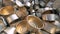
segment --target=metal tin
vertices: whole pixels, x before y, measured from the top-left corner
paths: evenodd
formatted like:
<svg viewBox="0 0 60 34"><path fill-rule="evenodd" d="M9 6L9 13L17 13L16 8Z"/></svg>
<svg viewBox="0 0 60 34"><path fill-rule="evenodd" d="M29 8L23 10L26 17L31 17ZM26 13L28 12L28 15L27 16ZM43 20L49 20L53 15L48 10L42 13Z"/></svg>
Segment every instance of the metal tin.
<svg viewBox="0 0 60 34"><path fill-rule="evenodd" d="M14 8L11 6L6 6L0 9L0 15L4 15L5 17L5 15L9 15L13 13L14 13Z"/></svg>
<svg viewBox="0 0 60 34"><path fill-rule="evenodd" d="M16 26L16 30L18 33L22 33L25 34L30 30L30 26L28 24L26 20L22 20L24 21L18 22L18 24Z"/></svg>
<svg viewBox="0 0 60 34"><path fill-rule="evenodd" d="M43 21L39 18L35 16L30 15L28 16L27 17L27 21L30 26L37 29L45 32L50 34L50 32L49 32L43 28L47 26L46 25L44 21Z"/></svg>
<svg viewBox="0 0 60 34"><path fill-rule="evenodd" d="M10 23L18 19L19 17L15 14L13 14L7 17L8 24L9 23Z"/></svg>
<svg viewBox="0 0 60 34"><path fill-rule="evenodd" d="M0 18L1 19L0 22L0 32L4 30L6 27L5 21L4 20Z"/></svg>
<svg viewBox="0 0 60 34"><path fill-rule="evenodd" d="M42 19L48 21L54 21L59 19L58 15L52 14L44 14L43 16L42 14Z"/></svg>
<svg viewBox="0 0 60 34"><path fill-rule="evenodd" d="M47 14L54 14L54 11L52 11L56 9L54 8L46 7L42 9L39 10L42 12L40 12L42 15Z"/></svg>
<svg viewBox="0 0 60 34"><path fill-rule="evenodd" d="M35 16L29 15L28 15L26 19L27 19L28 24L33 27L39 29L43 28L45 24L44 23L41 19Z"/></svg>
<svg viewBox="0 0 60 34"><path fill-rule="evenodd" d="M27 9L24 7L20 7L18 11L16 11L16 15L22 19L24 19L28 14Z"/></svg>

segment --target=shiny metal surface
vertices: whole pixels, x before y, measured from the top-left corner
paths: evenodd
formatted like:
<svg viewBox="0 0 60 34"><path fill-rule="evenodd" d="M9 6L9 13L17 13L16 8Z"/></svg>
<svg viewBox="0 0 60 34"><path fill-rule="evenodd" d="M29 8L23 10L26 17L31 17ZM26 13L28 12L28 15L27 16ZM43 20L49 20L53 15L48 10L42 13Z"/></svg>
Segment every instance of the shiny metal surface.
<svg viewBox="0 0 60 34"><path fill-rule="evenodd" d="M30 26L28 25L26 20L24 20L20 22L16 25L16 31L19 33L23 33L24 34L28 32L30 28Z"/></svg>
<svg viewBox="0 0 60 34"><path fill-rule="evenodd" d="M54 25L49 22L47 22L45 24L44 30L46 30L47 32L45 32L43 31L43 34L49 34L49 33L51 34L50 30L51 30L51 28L58 28ZM49 32L49 33L46 33Z"/></svg>
<svg viewBox="0 0 60 34"><path fill-rule="evenodd" d="M26 5L28 7L32 6L31 5L31 3L30 2L26 2L25 6Z"/></svg>
<svg viewBox="0 0 60 34"><path fill-rule="evenodd" d="M27 15L27 19L26 17L28 24L29 22L29 25L35 28L39 29L43 28L45 24L44 23L41 19L35 16L29 15L28 17Z"/></svg>
<svg viewBox="0 0 60 34"><path fill-rule="evenodd" d="M16 28L14 27L8 27L8 28L4 30L7 34L14 34Z"/></svg>
<svg viewBox="0 0 60 34"><path fill-rule="evenodd" d="M57 26L59 29L60 27L60 21L56 20L56 21L52 23Z"/></svg>
<svg viewBox="0 0 60 34"><path fill-rule="evenodd" d="M58 19L59 19L58 15L52 14L44 14L43 16L42 14L42 19L48 21L54 21Z"/></svg>
<svg viewBox="0 0 60 34"><path fill-rule="evenodd" d="M13 14L8 17L7 18L8 23L10 23L18 19L19 17L15 14Z"/></svg>
<svg viewBox="0 0 60 34"><path fill-rule="evenodd" d="M4 31L4 25L2 21L0 19L0 33L3 29Z"/></svg>
<svg viewBox="0 0 60 34"><path fill-rule="evenodd" d="M4 30L6 28L7 24L3 17L0 16L0 32Z"/></svg>
<svg viewBox="0 0 60 34"><path fill-rule="evenodd" d="M52 28L50 32L53 34L58 34L59 33L60 34L60 29L58 28Z"/></svg>
<svg viewBox="0 0 60 34"><path fill-rule="evenodd" d="M3 22L6 27L7 25L7 24L4 18L0 16L0 18Z"/></svg>
<svg viewBox="0 0 60 34"><path fill-rule="evenodd" d="M22 2L18 0L16 0L16 4L20 7L23 7L25 5L23 4L22 3Z"/></svg>
<svg viewBox="0 0 60 34"><path fill-rule="evenodd" d="M0 15L9 15L13 13L14 13L14 8L11 6L6 6L0 9Z"/></svg>
<svg viewBox="0 0 60 34"><path fill-rule="evenodd" d="M2 2L1 0L0 7L0 34L55 34L60 33L60 13L59 15L60 12L59 10L60 6L59 8L60 3L59 5L60 1L58 0L3 0ZM2 7L1 8L1 6L2 6Z"/></svg>
<svg viewBox="0 0 60 34"><path fill-rule="evenodd" d="M51 28L51 31L50 29L51 34L56 34L54 33L56 30L56 28Z"/></svg>
<svg viewBox="0 0 60 34"><path fill-rule="evenodd" d="M22 19L24 19L28 14L27 9L24 7L20 7L18 11L16 11L16 15Z"/></svg>

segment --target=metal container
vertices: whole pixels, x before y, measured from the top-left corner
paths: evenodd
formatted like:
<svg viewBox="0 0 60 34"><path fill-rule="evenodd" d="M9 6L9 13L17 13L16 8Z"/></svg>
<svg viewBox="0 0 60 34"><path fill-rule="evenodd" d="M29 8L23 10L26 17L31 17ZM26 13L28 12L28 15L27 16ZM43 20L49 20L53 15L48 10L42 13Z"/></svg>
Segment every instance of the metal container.
<svg viewBox="0 0 60 34"><path fill-rule="evenodd" d="M6 6L0 9L0 15L5 15L3 16L9 15L14 13L14 9L13 6Z"/></svg>
<svg viewBox="0 0 60 34"><path fill-rule="evenodd" d="M24 7L20 7L18 11L16 11L16 15L22 19L24 19L28 14L27 9Z"/></svg>
<svg viewBox="0 0 60 34"><path fill-rule="evenodd" d="M44 34L51 34L50 31L51 28L55 28L55 26L51 24L41 20L41 19L35 16L29 15L30 16L26 16L28 17L26 18L29 25L32 27L42 31L43 33Z"/></svg>
<svg viewBox="0 0 60 34"><path fill-rule="evenodd" d="M15 14L13 14L11 15L6 18L9 24L14 21L20 18Z"/></svg>
<svg viewBox="0 0 60 34"><path fill-rule="evenodd" d="M45 24L44 23L41 19L35 16L30 15L29 14L26 18L29 25L35 28L39 29L43 28Z"/></svg>
<svg viewBox="0 0 60 34"><path fill-rule="evenodd" d="M43 16L42 14L42 19L48 21L54 21L59 19L58 15L52 14L44 14Z"/></svg>
<svg viewBox="0 0 60 34"><path fill-rule="evenodd" d="M16 32L23 34L25 34L29 32L30 28L30 27L27 22L26 20L21 20L23 21L19 22L18 23L16 26Z"/></svg>
<svg viewBox="0 0 60 34"><path fill-rule="evenodd" d="M6 28L7 24L3 17L0 16L0 32L4 30Z"/></svg>
<svg viewBox="0 0 60 34"><path fill-rule="evenodd" d="M53 11L53 8L45 7L47 8L40 8L36 11L36 15L39 17L40 17L45 14L52 14L53 13L52 9Z"/></svg>

